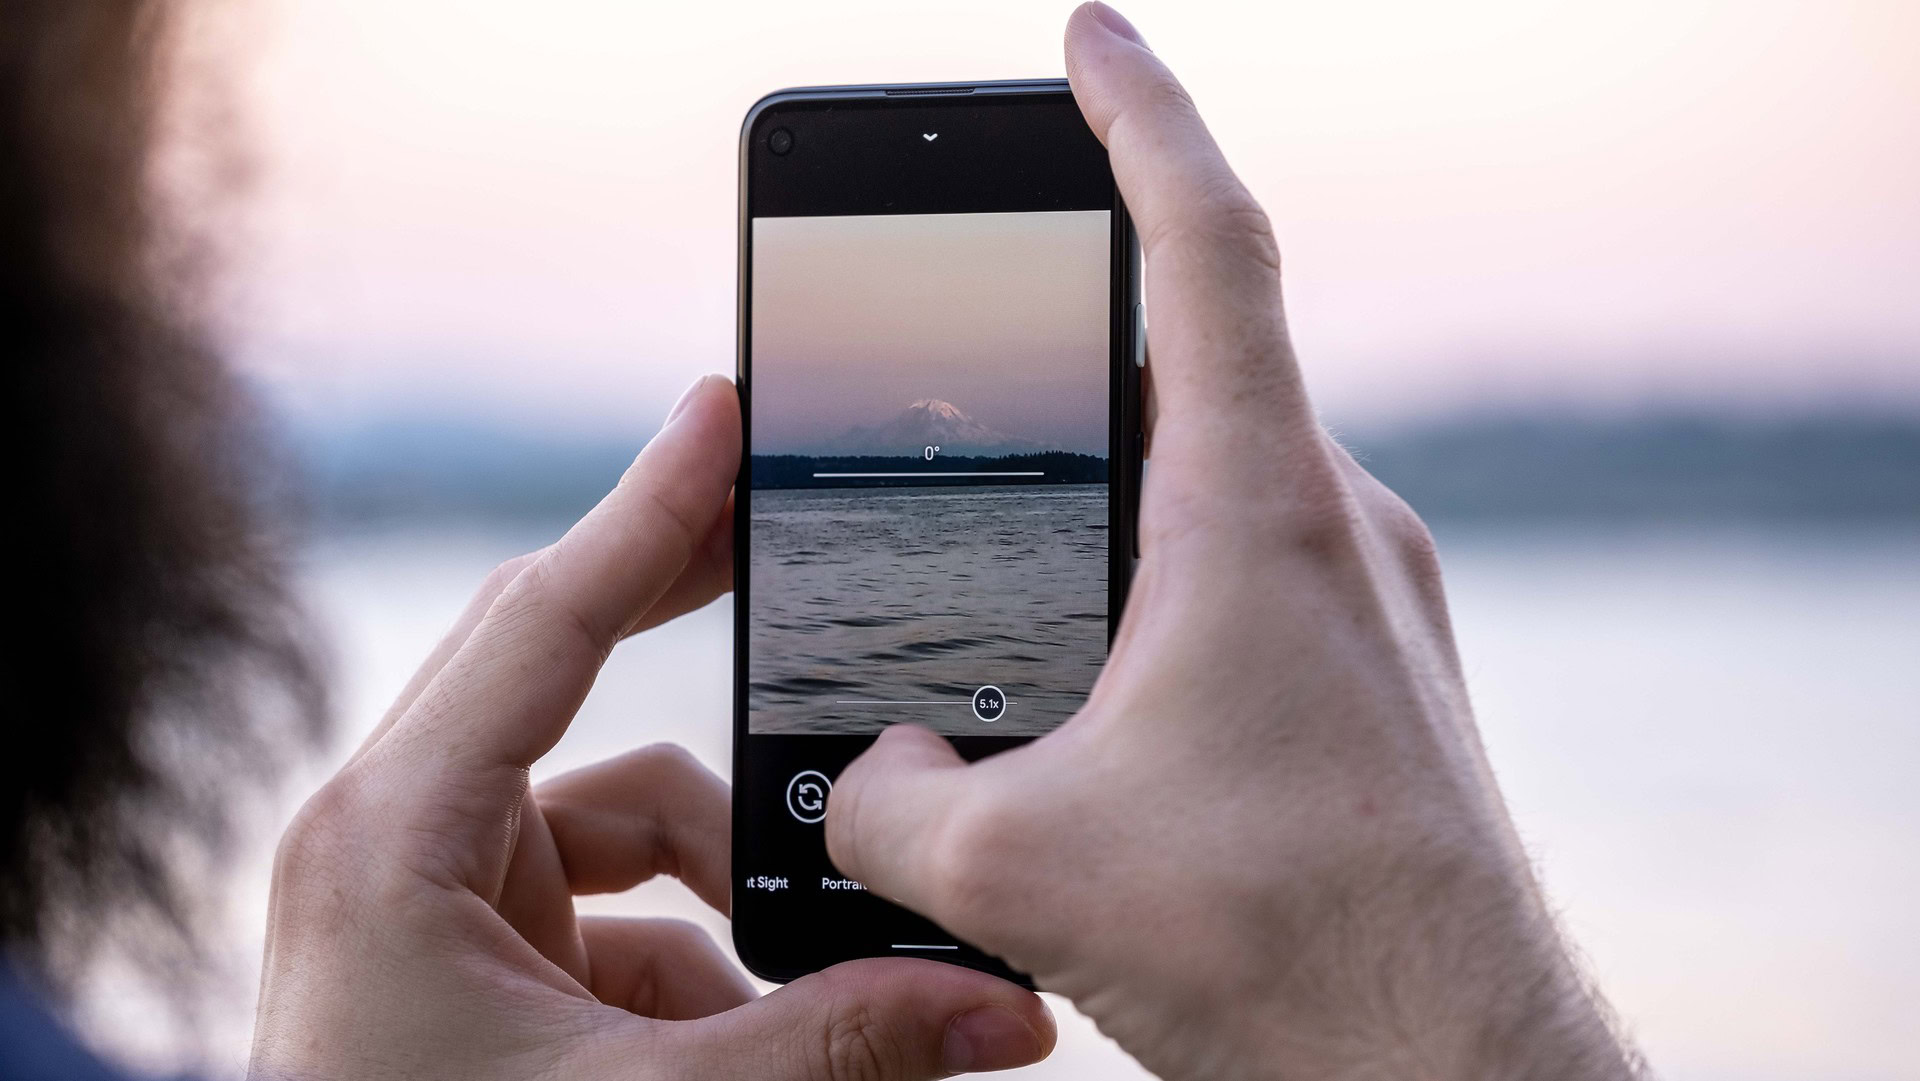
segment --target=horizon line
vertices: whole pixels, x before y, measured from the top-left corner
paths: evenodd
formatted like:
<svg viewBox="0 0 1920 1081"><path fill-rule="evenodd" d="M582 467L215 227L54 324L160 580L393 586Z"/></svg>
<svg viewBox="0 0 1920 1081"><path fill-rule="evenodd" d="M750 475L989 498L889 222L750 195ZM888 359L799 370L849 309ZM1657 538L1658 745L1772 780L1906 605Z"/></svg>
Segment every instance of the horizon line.
<svg viewBox="0 0 1920 1081"><path fill-rule="evenodd" d="M1043 471L918 471L914 472L813 472L812 477L816 479L875 478L990 476L1008 476L1037 477L1046 476Z"/></svg>

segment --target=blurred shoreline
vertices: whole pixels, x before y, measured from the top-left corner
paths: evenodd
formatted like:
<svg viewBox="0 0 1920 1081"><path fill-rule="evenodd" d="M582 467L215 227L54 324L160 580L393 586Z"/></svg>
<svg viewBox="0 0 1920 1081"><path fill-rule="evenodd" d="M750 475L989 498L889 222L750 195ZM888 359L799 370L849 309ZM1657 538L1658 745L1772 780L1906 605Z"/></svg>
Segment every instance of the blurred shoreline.
<svg viewBox="0 0 1920 1081"><path fill-rule="evenodd" d="M1914 941L1920 811L1909 777L1920 748L1920 683L1910 659L1920 636L1920 422L1835 416L1732 421L1697 414L1600 420L1535 412L1339 434L1340 440L1430 519L1441 551L1460 647L1487 751L1556 908L1647 1053L1675 1075L1722 1081L1784 1081L1817 1059L1828 1077L1874 1081L1904 1076L1917 1049L1900 1011L1920 990L1912 951L1886 945ZM209 1021L206 1076L243 1076L274 839L296 806L353 749L496 562L549 542L614 483L645 437L533 435L522 429L399 415L299 434L311 515L300 576L331 648L340 721L331 745L289 780L275 809L257 815L227 890L238 978ZM726 776L731 742L731 605L724 599L618 648L565 739L535 770L543 778L658 739L677 742ZM194 1061L155 1026L153 1006L123 982L96 989L85 1025L128 1060L166 1070ZM1059 999L1063 1037L1054 1059L1016 1075L1036 1081L1147 1076ZM675 882L658 879L624 895L585 899L587 911L691 918L725 943L726 925Z"/></svg>
<svg viewBox="0 0 1920 1081"><path fill-rule="evenodd" d="M1920 417L1828 411L1753 416L1673 409L1614 416L1534 409L1458 415L1372 428L1334 429L1336 437L1369 470L1433 523L1584 523L1614 527L1724 523L1920 523ZM540 429L426 413L395 412L296 427L292 442L313 524L322 534L411 521L569 521L593 505L616 481L646 438Z"/></svg>

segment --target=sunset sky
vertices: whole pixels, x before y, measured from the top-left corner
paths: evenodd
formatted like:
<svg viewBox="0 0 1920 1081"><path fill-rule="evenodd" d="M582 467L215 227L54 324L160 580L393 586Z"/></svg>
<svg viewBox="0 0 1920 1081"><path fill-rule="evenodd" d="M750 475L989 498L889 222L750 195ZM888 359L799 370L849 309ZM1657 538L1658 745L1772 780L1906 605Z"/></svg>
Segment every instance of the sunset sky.
<svg viewBox="0 0 1920 1081"><path fill-rule="evenodd" d="M853 428L881 426L918 399L946 400L988 429L1047 448L1106 455L1110 218L1105 210L1053 213L764 218L754 221L753 450L757 453L820 453Z"/></svg>
<svg viewBox="0 0 1920 1081"><path fill-rule="evenodd" d="M1114 0L1183 79L1242 179L1273 217L1284 252L1288 319L1315 403L1336 428L1486 408L1625 411L1675 403L1724 411L1920 410L1920 1L1868 0ZM294 418L327 423L384 415L469 420L638 446L695 376L734 368L738 127L755 99L784 85L1058 76L1069 0L640 2L607 0L207 0L218 14L196 38L239 104L205 124L247 152L248 192L227 192L228 325L243 369ZM1635 1035L1665 1075L1710 1081L1912 1077L1913 983L1913 803L1854 829L1909 756L1911 594L1876 585L1912 566L1910 533L1856 581L1841 556L1812 574L1773 548L1719 552L1708 534L1676 564L1635 562L1641 538L1583 533L1571 564L1530 539L1449 564L1467 642L1494 648L1467 661L1481 715L1536 748L1536 794L1576 774L1600 794L1564 846L1596 854L1591 879L1547 882L1616 921L1585 943ZM344 610L363 617L364 717L378 717L448 613L503 552L465 538L340 578ZM727 701L722 618L663 665L601 697L608 748L636 737L634 703L667 682ZM1640 772L1581 757L1593 730ZM1745 598L1741 574L1779 584L1778 601ZM1741 774L1787 777L1770 803ZM1803 743L1780 738L1793 715L1817 732ZM1833 646L1825 658L1773 624ZM1880 709L1885 727L1851 727Z"/></svg>
<svg viewBox="0 0 1920 1081"><path fill-rule="evenodd" d="M1245 3L1139 0L1121 5L1187 83L1237 168L1274 217L1285 249L1291 322L1318 403L1334 420L1543 399L1594 408L1676 398L1732 408L1775 408L1838 401L1914 410L1920 389L1920 5L1896 1L1681 0ZM273 0L236 14L233 47L258 178L239 269L241 350L248 368L294 407L327 415L416 407L575 428L644 429L696 374L732 367L736 142L740 118L759 94L784 85L857 81L971 79L1058 74L1066 2L643 4L482 0Z"/></svg>

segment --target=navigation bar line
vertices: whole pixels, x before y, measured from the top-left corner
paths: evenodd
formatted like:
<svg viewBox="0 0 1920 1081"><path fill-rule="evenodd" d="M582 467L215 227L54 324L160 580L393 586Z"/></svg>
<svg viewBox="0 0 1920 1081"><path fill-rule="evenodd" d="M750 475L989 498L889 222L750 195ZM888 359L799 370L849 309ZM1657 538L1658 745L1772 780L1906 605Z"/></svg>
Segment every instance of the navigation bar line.
<svg viewBox="0 0 1920 1081"><path fill-rule="evenodd" d="M930 471L926 472L813 472L812 477L818 479L944 477L1040 477L1045 475L1044 471L967 471L939 472Z"/></svg>

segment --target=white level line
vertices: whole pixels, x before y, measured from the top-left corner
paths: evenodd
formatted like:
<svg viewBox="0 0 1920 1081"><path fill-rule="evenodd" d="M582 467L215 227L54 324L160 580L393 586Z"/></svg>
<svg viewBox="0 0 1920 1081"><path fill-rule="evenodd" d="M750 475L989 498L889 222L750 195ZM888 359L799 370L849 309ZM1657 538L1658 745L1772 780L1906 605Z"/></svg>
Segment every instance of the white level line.
<svg viewBox="0 0 1920 1081"><path fill-rule="evenodd" d="M919 477L968 477L972 476L993 477L1039 477L1045 475L1043 471L971 471L933 472L815 472L811 476L818 479L835 478L896 478Z"/></svg>
<svg viewBox="0 0 1920 1081"><path fill-rule="evenodd" d="M835 700L833 704L840 705L970 705L972 700ZM1019 704L1019 700L1007 699L1008 706Z"/></svg>
<svg viewBox="0 0 1920 1081"><path fill-rule="evenodd" d="M892 944L891 948L898 950L956 950L960 947L956 945L905 944Z"/></svg>

